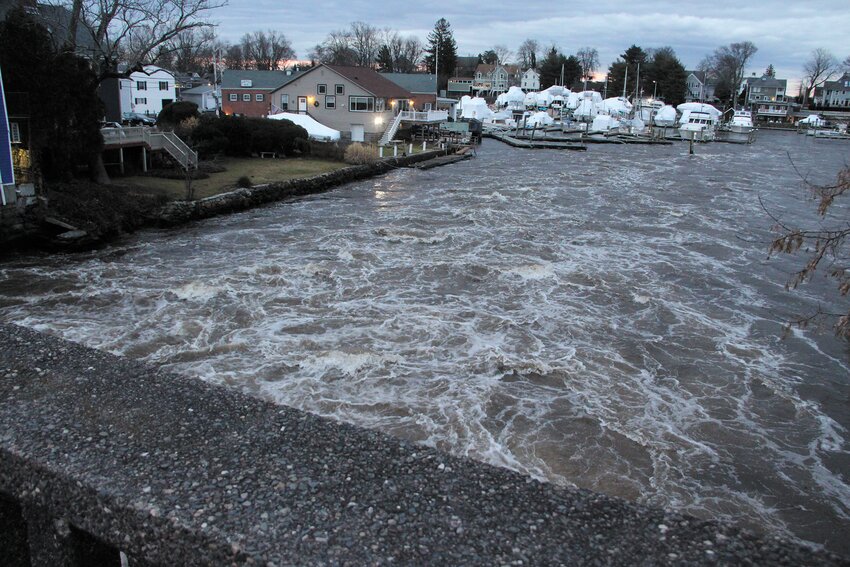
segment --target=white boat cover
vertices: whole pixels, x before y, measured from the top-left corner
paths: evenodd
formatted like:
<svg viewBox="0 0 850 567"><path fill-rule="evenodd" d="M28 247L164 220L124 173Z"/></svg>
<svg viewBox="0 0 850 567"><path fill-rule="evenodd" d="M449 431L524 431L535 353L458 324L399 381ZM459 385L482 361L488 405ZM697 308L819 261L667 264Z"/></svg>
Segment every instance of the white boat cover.
<svg viewBox="0 0 850 567"><path fill-rule="evenodd" d="M580 99L578 105L573 112L574 117L582 119L590 119L598 115L602 112L601 105L595 104L591 98L584 99Z"/></svg>
<svg viewBox="0 0 850 567"><path fill-rule="evenodd" d="M821 126L825 124L825 120L820 117L819 115L815 114L811 114L805 118L799 121L800 123L805 124L816 126Z"/></svg>
<svg viewBox="0 0 850 567"><path fill-rule="evenodd" d="M611 115L601 114L595 117L588 131L591 132L606 132L613 129L619 128L620 123L618 119Z"/></svg>
<svg viewBox="0 0 850 567"><path fill-rule="evenodd" d="M628 115L632 109L632 104L626 99L622 97L613 97L604 100L602 104L605 111L609 114L622 117Z"/></svg>
<svg viewBox="0 0 850 567"><path fill-rule="evenodd" d="M709 104L703 103L682 103L676 107L678 111L684 114L692 112L700 112L712 115L715 121L720 117L721 113L717 108Z"/></svg>
<svg viewBox="0 0 850 567"><path fill-rule="evenodd" d="M307 132L310 139L318 141L338 141L340 138L340 131L328 127L317 121L309 115L283 112L267 116L269 119L280 120L288 120L299 126L303 127Z"/></svg>
<svg viewBox="0 0 850 567"><path fill-rule="evenodd" d="M539 127L546 126L550 125L554 123L554 119L547 113L542 111L534 113L527 119L526 124L527 127L532 127L536 126Z"/></svg>
<svg viewBox="0 0 850 567"><path fill-rule="evenodd" d="M473 118L481 120L490 118L493 114L487 105L485 99L478 97L469 98L468 96L464 96L461 100L462 107L461 110L461 118L471 119Z"/></svg>
<svg viewBox="0 0 850 567"><path fill-rule="evenodd" d="M661 126L672 126L676 123L677 113L676 109L670 105L664 105L655 115L653 119L654 124Z"/></svg>

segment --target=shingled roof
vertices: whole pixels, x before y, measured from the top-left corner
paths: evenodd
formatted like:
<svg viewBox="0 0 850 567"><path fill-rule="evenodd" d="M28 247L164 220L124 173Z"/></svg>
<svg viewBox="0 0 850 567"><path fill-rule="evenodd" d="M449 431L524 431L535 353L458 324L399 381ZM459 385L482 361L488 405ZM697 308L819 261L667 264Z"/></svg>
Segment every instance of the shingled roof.
<svg viewBox="0 0 850 567"><path fill-rule="evenodd" d="M381 76L393 82L412 93L417 94L434 94L436 91L436 79L434 75L427 73L381 73Z"/></svg>
<svg viewBox="0 0 850 567"><path fill-rule="evenodd" d="M225 89L236 89L249 88L255 90L275 90L288 83L304 73L306 71L295 71L288 74L285 71L251 70L233 69L235 70L223 70L222 77L221 87ZM241 80L249 80L253 83L251 87L241 87Z"/></svg>
<svg viewBox="0 0 850 567"><path fill-rule="evenodd" d="M367 91L378 97L401 99L411 97L411 93L405 89L384 77L380 74L373 70L365 67L344 66L330 65L323 65L326 67L358 85Z"/></svg>

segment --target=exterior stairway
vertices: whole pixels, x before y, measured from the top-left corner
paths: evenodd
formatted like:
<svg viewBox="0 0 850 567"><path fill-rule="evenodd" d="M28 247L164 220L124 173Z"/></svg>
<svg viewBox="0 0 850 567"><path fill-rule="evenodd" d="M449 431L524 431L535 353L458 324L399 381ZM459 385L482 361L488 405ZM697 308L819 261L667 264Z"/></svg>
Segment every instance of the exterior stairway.
<svg viewBox="0 0 850 567"><path fill-rule="evenodd" d="M384 146L388 144L393 138L397 132L400 126L404 112L400 112L400 113L396 115L394 119L389 123L387 128L377 144L380 146Z"/></svg>
<svg viewBox="0 0 850 567"><path fill-rule="evenodd" d="M165 131L160 131L155 128L139 126L141 127L111 128L102 128L101 133L104 140L104 148L109 149L144 145L153 150L163 150L173 157L183 169L198 168L198 155L173 132Z"/></svg>

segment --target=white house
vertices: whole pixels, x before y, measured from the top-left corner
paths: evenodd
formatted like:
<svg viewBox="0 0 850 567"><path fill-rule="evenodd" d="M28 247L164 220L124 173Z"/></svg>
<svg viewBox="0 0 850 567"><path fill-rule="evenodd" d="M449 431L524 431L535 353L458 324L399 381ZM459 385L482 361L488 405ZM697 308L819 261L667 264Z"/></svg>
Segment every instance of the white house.
<svg viewBox="0 0 850 567"><path fill-rule="evenodd" d="M177 100L175 77L171 72L153 65L146 65L143 71L137 71L131 74L129 80L130 94L129 98L130 108L124 108L123 103L125 97L122 96L122 114L129 112L157 116L164 106Z"/></svg>
<svg viewBox="0 0 850 567"><path fill-rule="evenodd" d="M202 113L205 112L214 112L218 109L221 98L220 90L212 85L203 85L184 90L180 94L180 100L192 102L198 105L198 111Z"/></svg>
<svg viewBox="0 0 850 567"><path fill-rule="evenodd" d="M540 75L538 71L532 68L530 68L524 72L521 78L521 89L526 92L531 91L538 91L540 88Z"/></svg>

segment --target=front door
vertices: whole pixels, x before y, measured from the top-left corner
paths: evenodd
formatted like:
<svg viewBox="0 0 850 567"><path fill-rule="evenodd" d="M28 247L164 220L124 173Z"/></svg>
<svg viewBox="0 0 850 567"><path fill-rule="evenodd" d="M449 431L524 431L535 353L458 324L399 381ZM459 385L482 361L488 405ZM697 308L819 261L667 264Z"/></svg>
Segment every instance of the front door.
<svg viewBox="0 0 850 567"><path fill-rule="evenodd" d="M351 125L351 138L352 142L363 142L365 139L365 129L364 125Z"/></svg>
<svg viewBox="0 0 850 567"><path fill-rule="evenodd" d="M298 97L298 112L301 113L306 113L307 111L307 97Z"/></svg>

